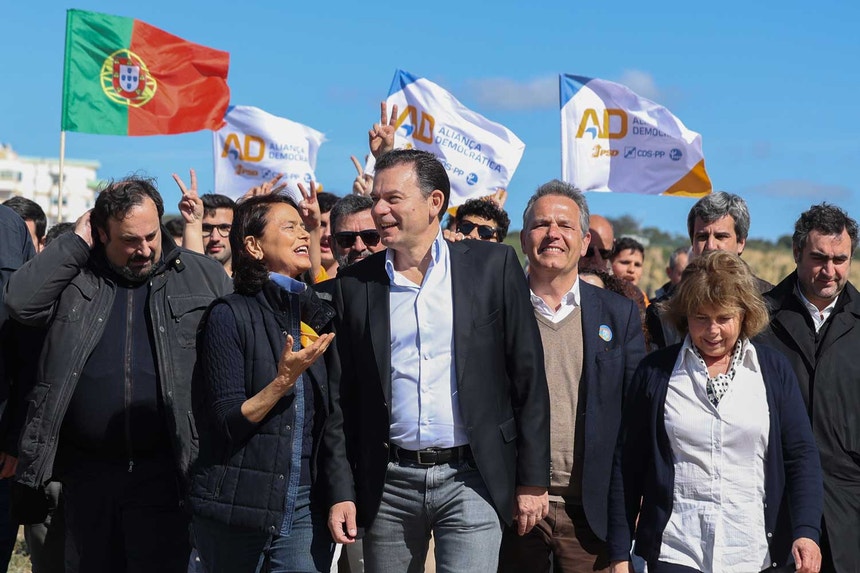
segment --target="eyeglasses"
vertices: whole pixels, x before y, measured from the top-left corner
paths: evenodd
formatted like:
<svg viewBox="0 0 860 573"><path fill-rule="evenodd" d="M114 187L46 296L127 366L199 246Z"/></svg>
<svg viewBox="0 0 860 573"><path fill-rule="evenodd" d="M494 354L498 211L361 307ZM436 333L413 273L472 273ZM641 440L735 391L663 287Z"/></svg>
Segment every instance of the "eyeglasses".
<svg viewBox="0 0 860 573"><path fill-rule="evenodd" d="M597 249L590 245L587 249L585 256L587 258L591 258L595 256L595 250L599 253L602 259L606 260L610 259L610 258L613 253L613 249Z"/></svg>
<svg viewBox="0 0 860 573"><path fill-rule="evenodd" d="M466 235L471 234L474 229L477 228L479 238L486 241L495 238L497 230L498 228L487 225L480 225L467 221L462 221L458 223L457 232Z"/></svg>
<svg viewBox="0 0 860 573"><path fill-rule="evenodd" d="M356 238L360 236L363 243L369 247L375 247L380 241L380 234L375 230L370 229L357 232L349 231L338 232L333 235L338 245L341 249L349 249L354 245Z"/></svg>
<svg viewBox="0 0 860 573"><path fill-rule="evenodd" d="M231 224L221 224L217 225L207 224L202 224L202 237L209 237L212 235L213 231L217 229L218 234L223 238L228 238L231 230L232 226Z"/></svg>

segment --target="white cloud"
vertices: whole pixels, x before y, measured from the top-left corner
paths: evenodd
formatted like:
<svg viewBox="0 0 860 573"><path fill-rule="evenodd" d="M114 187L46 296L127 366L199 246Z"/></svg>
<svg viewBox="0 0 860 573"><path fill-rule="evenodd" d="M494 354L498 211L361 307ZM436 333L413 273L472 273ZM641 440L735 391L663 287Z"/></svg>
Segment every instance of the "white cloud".
<svg viewBox="0 0 860 573"><path fill-rule="evenodd" d="M559 82L557 74L524 81L501 77L470 80L466 81L466 88L474 99L481 105L498 109L517 110L552 109L557 108L559 104Z"/></svg>
<svg viewBox="0 0 860 573"><path fill-rule="evenodd" d="M839 201L844 201L850 199L854 193L845 186L818 183L806 180L777 180L751 187L747 191L754 193L776 198Z"/></svg>
<svg viewBox="0 0 860 573"><path fill-rule="evenodd" d="M649 73L639 70L625 70L621 75L617 81L631 89L632 91L641 96L658 102L664 94L657 86L653 76Z"/></svg>

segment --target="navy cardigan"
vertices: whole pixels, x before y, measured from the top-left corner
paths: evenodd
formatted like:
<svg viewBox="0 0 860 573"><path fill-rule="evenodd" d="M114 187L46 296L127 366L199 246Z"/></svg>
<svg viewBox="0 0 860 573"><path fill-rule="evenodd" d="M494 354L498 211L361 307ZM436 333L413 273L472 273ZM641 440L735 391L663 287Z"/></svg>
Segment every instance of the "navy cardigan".
<svg viewBox="0 0 860 573"><path fill-rule="evenodd" d="M664 530L672 513L674 474L673 456L664 423L664 410L669 380L682 346L678 344L652 353L642 361L634 376L629 398L626 403L614 459L610 486L608 543L611 561L628 560L635 527L636 553L650 562L658 560ZM769 443L765 463L765 524L773 567L785 565L790 558L792 540L803 537L819 542L823 495L822 474L819 456L796 378L786 358L771 347L756 343L755 347L765 385L770 418Z"/></svg>

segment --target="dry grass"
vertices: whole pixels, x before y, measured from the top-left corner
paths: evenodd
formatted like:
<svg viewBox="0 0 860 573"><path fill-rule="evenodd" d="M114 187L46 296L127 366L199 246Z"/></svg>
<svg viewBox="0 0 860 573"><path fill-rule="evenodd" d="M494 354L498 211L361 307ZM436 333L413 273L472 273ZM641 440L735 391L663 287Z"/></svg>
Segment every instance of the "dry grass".
<svg viewBox="0 0 860 573"><path fill-rule="evenodd" d="M744 251L742 258L751 268L755 275L773 284L777 284L788 275L795 270L795 263L790 249L776 247L765 250L747 247ZM667 281L665 270L668 263L668 258L673 249L669 247L651 247L646 249L644 271L639 286L650 296ZM850 276L851 282L856 285L860 284L860 264L852 265Z"/></svg>

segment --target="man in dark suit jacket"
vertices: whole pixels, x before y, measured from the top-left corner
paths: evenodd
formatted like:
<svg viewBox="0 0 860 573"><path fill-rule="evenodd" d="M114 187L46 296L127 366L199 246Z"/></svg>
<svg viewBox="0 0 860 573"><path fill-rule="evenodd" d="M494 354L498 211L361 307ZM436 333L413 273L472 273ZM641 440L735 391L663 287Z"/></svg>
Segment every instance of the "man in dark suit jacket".
<svg viewBox="0 0 860 573"><path fill-rule="evenodd" d="M848 280L853 253L858 243L858 224L842 210L832 205L814 205L798 219L792 239L796 270L765 295L772 317L770 329L761 336L762 340L782 351L791 362L810 416L824 475L824 501L821 543L822 557L821 573L860 571L860 405L860 362L856 359L860 343L860 294Z"/></svg>
<svg viewBox="0 0 860 573"><path fill-rule="evenodd" d="M546 513L549 470L549 408L542 349L522 270L513 249L481 241L445 242L438 223L447 206L450 186L444 167L430 153L397 149L378 159L372 195L374 222L388 251L373 255L339 273L334 298L340 371L332 375L333 409L323 442L323 475L332 504L329 526L336 541L349 544L363 525L366 572L422 572L430 535L435 537L437 565L451 571L484 571L496 569L502 522L516 520L521 534L531 529Z"/></svg>
<svg viewBox="0 0 860 573"><path fill-rule="evenodd" d="M636 305L626 298L578 280L578 262L588 249L590 239L588 206L582 193L567 183L555 180L541 186L527 204L523 217L522 248L529 260L529 283L534 314L538 322L545 353L545 367L551 399L551 470L549 515L526 536L517 536L510 528L504 532L499 572L568 572L608 570L610 563L606 544L608 488L613 452L619 429L624 397L635 370L645 353L642 325Z"/></svg>

